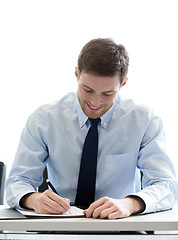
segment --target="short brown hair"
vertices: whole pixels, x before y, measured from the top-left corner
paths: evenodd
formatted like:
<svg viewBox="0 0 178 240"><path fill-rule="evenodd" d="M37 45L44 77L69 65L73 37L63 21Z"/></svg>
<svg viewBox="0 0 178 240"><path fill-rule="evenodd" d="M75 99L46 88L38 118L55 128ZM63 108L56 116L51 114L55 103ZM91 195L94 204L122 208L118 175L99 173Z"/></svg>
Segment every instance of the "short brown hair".
<svg viewBox="0 0 178 240"><path fill-rule="evenodd" d="M90 41L84 46L79 55L78 60L78 70L80 75L83 71L88 73L91 72L98 75L103 76L113 76L118 73L120 74L120 79L121 83L123 82L126 77L128 72L129 60L128 54L124 46L120 44L118 46L112 39L106 38L97 38L99 39L94 39Z"/></svg>

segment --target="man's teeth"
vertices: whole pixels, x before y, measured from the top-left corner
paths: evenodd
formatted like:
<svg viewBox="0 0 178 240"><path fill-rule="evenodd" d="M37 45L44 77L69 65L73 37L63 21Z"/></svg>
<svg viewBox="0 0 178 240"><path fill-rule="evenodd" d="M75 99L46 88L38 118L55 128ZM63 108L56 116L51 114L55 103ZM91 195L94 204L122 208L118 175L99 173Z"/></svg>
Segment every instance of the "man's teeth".
<svg viewBox="0 0 178 240"><path fill-rule="evenodd" d="M99 107L94 107L90 105L91 108L97 110L95 109L99 109Z"/></svg>

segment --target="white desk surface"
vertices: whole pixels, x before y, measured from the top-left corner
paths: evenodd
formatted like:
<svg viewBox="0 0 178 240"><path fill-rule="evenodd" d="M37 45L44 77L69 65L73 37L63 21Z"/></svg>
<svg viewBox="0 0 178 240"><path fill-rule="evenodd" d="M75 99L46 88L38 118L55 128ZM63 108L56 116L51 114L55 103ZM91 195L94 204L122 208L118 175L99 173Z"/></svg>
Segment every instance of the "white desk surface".
<svg viewBox="0 0 178 240"><path fill-rule="evenodd" d="M17 240L178 240L178 235L114 235L92 234L89 235L85 234L39 234L0 234L0 239Z"/></svg>
<svg viewBox="0 0 178 240"><path fill-rule="evenodd" d="M137 231L141 230L150 231L178 231L178 209L177 207L172 210L161 212L149 214L133 216L126 218L114 220L86 218L56 218L38 219L40 218L32 219L0 220L0 230L7 231L46 231L71 232L84 232L82 233L91 232L89 233L96 232L105 233L109 232L128 231Z"/></svg>

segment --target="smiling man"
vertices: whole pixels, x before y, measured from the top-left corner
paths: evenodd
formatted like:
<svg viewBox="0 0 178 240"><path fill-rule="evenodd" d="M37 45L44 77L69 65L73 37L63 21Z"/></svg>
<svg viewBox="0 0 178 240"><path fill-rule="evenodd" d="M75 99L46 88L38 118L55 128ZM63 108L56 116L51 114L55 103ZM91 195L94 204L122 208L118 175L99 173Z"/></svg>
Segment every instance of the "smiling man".
<svg viewBox="0 0 178 240"><path fill-rule="evenodd" d="M77 77L78 81L78 99L80 103L82 109L86 116L87 116L94 119L101 117L105 113L114 105L116 94L121 86L118 73L114 76L108 77L95 75L94 73L87 73L83 72L79 78L79 74L77 68L75 73ZM121 84L124 85L126 81L126 80Z"/></svg>
<svg viewBox="0 0 178 240"><path fill-rule="evenodd" d="M151 109L145 106L137 105L134 101L122 98L119 91L127 82L127 77L129 62L129 58L124 46L118 45L110 39L93 39L83 47L78 59L78 65L75 70L78 86L77 93L69 93L58 101L40 107L30 116L23 130L16 155L7 183L7 202L13 207L33 209L39 213L51 213L55 214L62 213L70 209L70 205L80 205L85 206L84 212L87 217L116 219L126 217L136 213L144 213L160 211L172 208L177 199L178 191L178 186L175 176L174 168L168 155L166 149L162 122L159 116L155 115ZM58 193L48 190L42 193L37 192L37 188L41 184L43 172L46 165L48 170L48 176ZM141 182L140 171L143 176Z"/></svg>

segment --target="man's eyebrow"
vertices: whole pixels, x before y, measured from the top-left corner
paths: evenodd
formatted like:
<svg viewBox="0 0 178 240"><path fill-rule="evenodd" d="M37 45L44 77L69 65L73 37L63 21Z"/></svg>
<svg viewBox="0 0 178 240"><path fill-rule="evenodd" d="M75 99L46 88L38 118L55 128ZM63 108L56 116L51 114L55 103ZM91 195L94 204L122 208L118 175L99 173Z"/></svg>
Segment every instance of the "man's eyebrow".
<svg viewBox="0 0 178 240"><path fill-rule="evenodd" d="M83 86L93 91L93 89L82 83Z"/></svg>

